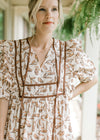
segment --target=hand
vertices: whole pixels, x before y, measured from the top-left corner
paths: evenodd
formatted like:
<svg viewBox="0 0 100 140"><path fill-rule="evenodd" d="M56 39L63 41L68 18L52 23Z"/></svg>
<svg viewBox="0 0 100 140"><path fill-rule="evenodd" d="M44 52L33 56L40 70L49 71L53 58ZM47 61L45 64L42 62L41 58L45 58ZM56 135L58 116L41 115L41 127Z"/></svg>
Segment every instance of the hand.
<svg viewBox="0 0 100 140"><path fill-rule="evenodd" d="M97 76L94 76L94 77L91 81L87 82L83 82L76 86L75 91L74 89L73 95L71 99L72 99L78 95L83 94L81 93L85 92L95 85L97 82Z"/></svg>

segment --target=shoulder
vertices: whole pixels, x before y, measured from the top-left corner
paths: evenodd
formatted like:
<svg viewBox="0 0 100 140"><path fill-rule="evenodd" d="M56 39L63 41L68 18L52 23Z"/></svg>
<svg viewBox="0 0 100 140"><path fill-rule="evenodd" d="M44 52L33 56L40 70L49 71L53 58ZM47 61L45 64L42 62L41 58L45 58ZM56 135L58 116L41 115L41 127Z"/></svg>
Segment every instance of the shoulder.
<svg viewBox="0 0 100 140"><path fill-rule="evenodd" d="M10 61L14 59L15 55L14 41L15 40L0 40L0 56L3 61L8 65L10 62Z"/></svg>
<svg viewBox="0 0 100 140"><path fill-rule="evenodd" d="M61 44L62 45L66 45L67 50L68 49L71 48L69 49L77 48L81 48L82 44L82 40L78 39L79 38L75 38L70 40L64 41L56 39L55 39L57 44L59 41Z"/></svg>
<svg viewBox="0 0 100 140"><path fill-rule="evenodd" d="M76 38L74 39L72 39L64 42L66 42L66 49L71 49L69 50L77 51L79 48L79 51L82 47L82 41Z"/></svg>
<svg viewBox="0 0 100 140"><path fill-rule="evenodd" d="M20 46L19 41L21 40L21 42L25 42L26 39L21 39L19 40L0 40L0 63L1 61L0 68L2 64L3 66L6 65L10 67L13 67L15 59L16 52L15 48L16 46L16 50L17 48L20 49L19 44ZM21 51L19 50L17 50L17 52Z"/></svg>
<svg viewBox="0 0 100 140"><path fill-rule="evenodd" d="M7 60L8 61L9 60L10 62L10 59L14 59L15 55L15 41L16 43L20 40L0 40L0 59L3 59L3 61Z"/></svg>
<svg viewBox="0 0 100 140"><path fill-rule="evenodd" d="M0 40L0 46L3 46L1 47L6 46L12 46L14 42L14 40Z"/></svg>
<svg viewBox="0 0 100 140"><path fill-rule="evenodd" d="M12 66L14 62L14 55L15 57L14 52L14 41L12 40L0 40L0 55L1 67L2 65L3 69L7 69L8 72L8 68L9 70Z"/></svg>
<svg viewBox="0 0 100 140"><path fill-rule="evenodd" d="M24 39L12 40L0 40L0 46L13 46L15 42L17 42L21 41L22 42L27 41L28 38L22 38Z"/></svg>
<svg viewBox="0 0 100 140"><path fill-rule="evenodd" d="M13 43L14 45L13 41L4 40L0 40L0 56L2 56L4 60L4 57L8 57L12 51Z"/></svg>
<svg viewBox="0 0 100 140"><path fill-rule="evenodd" d="M12 51L15 47L15 45L18 45L20 41L23 42L27 41L27 38L23 38L25 39L12 40L0 40L0 52L5 51L5 52L10 51L11 53L11 49Z"/></svg>
<svg viewBox="0 0 100 140"><path fill-rule="evenodd" d="M72 54L83 53L84 52L82 48L82 40L81 40L77 38L75 38L73 39L65 41L59 40L55 41L57 42L61 42L58 44L61 44L61 46L62 49L65 47L64 51L66 48L66 53L68 54L72 53L70 54L74 53Z"/></svg>
<svg viewBox="0 0 100 140"><path fill-rule="evenodd" d="M11 49L14 45L14 40L0 40L0 50L1 52L5 52L5 53L10 51Z"/></svg>

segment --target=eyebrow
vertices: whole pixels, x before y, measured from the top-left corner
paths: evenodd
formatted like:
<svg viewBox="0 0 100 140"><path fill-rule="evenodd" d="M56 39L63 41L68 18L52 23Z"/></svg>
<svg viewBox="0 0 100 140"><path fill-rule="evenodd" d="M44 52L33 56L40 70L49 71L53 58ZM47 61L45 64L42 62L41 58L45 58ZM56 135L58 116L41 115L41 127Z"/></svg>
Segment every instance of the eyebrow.
<svg viewBox="0 0 100 140"><path fill-rule="evenodd" d="M54 7L59 8L57 7L59 6L53 5L55 6L51 6ZM43 7L45 8L46 7L41 5L40 8Z"/></svg>

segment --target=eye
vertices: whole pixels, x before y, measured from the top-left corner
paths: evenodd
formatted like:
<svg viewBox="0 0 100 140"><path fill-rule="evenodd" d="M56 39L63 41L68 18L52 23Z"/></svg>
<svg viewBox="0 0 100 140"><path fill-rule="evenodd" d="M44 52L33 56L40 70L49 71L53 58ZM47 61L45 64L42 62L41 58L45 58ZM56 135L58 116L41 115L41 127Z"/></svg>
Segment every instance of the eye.
<svg viewBox="0 0 100 140"><path fill-rule="evenodd" d="M52 11L58 11L58 9L57 8L53 8Z"/></svg>
<svg viewBox="0 0 100 140"><path fill-rule="evenodd" d="M45 9L44 8L40 8L39 11L45 11Z"/></svg>

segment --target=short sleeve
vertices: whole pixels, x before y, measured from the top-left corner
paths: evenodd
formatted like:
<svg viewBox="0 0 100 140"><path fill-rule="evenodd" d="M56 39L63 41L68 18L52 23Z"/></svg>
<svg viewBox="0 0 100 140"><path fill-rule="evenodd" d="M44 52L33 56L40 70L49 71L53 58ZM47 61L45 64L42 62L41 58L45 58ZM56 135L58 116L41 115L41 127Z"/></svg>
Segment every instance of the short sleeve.
<svg viewBox="0 0 100 140"><path fill-rule="evenodd" d="M74 55L75 53L75 60L74 71L76 75L80 81L81 82L87 82L93 79L94 75L95 77L96 70L95 66L93 62L88 55L84 52L82 48L81 41L80 41L76 39L74 40L74 44L76 47Z"/></svg>
<svg viewBox="0 0 100 140"><path fill-rule="evenodd" d="M10 93L11 82L10 79L11 81L10 77L11 79L9 68L10 67L9 62L9 57L8 59L9 54L8 47L5 41L0 41L0 98L4 98L8 100L9 100L10 96L11 91Z"/></svg>

